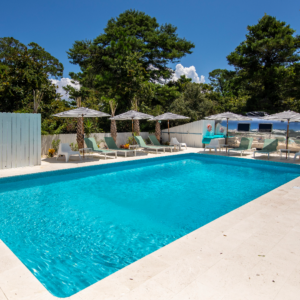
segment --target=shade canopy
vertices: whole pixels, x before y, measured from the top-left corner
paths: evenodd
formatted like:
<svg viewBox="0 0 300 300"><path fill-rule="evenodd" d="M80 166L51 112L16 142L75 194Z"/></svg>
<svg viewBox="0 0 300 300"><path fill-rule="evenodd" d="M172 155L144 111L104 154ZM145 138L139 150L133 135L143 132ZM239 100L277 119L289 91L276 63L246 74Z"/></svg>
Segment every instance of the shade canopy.
<svg viewBox="0 0 300 300"><path fill-rule="evenodd" d="M296 112L292 111L288 110L290 111L286 111L278 113L263 117L263 119L268 120L286 120L292 122L300 122L300 114Z"/></svg>
<svg viewBox="0 0 300 300"><path fill-rule="evenodd" d="M222 113L205 117L205 119L214 120L252 120L251 118L237 114L230 112L225 112L223 113Z"/></svg>
<svg viewBox="0 0 300 300"><path fill-rule="evenodd" d="M189 119L191 118L179 115L172 113L168 112L161 115L154 117L147 121L164 121L164 120L168 121L168 137L170 143L170 135L169 124L169 120L180 120Z"/></svg>
<svg viewBox="0 0 300 300"><path fill-rule="evenodd" d="M263 119L268 120L286 120L287 122L286 141L286 151L287 149L288 150L289 132L289 123L292 122L300 122L300 114L289 110L290 111L286 111L263 117ZM287 151L286 152L286 160L287 158Z"/></svg>
<svg viewBox="0 0 300 300"><path fill-rule="evenodd" d="M87 117L106 117L110 116L109 114L98 111L91 109L83 107L80 107L75 109L67 111L65 111L54 115L52 116L61 117L68 117L72 118Z"/></svg>
<svg viewBox="0 0 300 300"><path fill-rule="evenodd" d="M235 114L231 112L225 112L223 113L222 113L205 117L205 119L212 120L227 120L226 136L225 143L226 145L228 141L228 121L231 120L252 120L251 118L247 117L237 114Z"/></svg>
<svg viewBox="0 0 300 300"><path fill-rule="evenodd" d="M110 118L110 120L138 120L147 119L154 118L152 117L154 116L143 113L132 110L129 111L124 113Z"/></svg>
<svg viewBox="0 0 300 300"><path fill-rule="evenodd" d="M161 115L151 118L149 121L157 121L162 120L160 121L167 120L178 120L189 119L191 118L180 115L175 114L168 112L166 113L165 113Z"/></svg>
<svg viewBox="0 0 300 300"><path fill-rule="evenodd" d="M83 107L80 107L75 109L67 111L62 112L54 115L53 116L57 117L61 117L78 118L77 125L77 138L78 148L80 149L84 148L84 129L83 118L86 117L106 117L110 116L109 114ZM84 150L83 152L83 157L84 155Z"/></svg>

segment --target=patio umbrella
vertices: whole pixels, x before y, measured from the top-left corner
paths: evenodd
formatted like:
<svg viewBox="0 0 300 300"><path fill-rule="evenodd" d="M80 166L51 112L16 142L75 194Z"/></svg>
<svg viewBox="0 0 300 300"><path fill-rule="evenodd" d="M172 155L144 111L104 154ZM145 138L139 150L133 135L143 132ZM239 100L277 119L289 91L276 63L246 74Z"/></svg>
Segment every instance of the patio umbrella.
<svg viewBox="0 0 300 300"><path fill-rule="evenodd" d="M222 113L205 117L205 119L212 120L227 120L226 140L225 143L226 144L227 144L228 132L228 121L231 120L252 120L251 118L247 117L237 114L235 114L231 112L225 112L223 113Z"/></svg>
<svg viewBox="0 0 300 300"><path fill-rule="evenodd" d="M168 112L161 115L154 117L148 121L162 121L167 120L168 122L168 137L170 143L169 121L170 120L179 120L190 119L190 117L186 117L181 115L179 115L172 113Z"/></svg>
<svg viewBox="0 0 300 300"><path fill-rule="evenodd" d="M82 118L82 125L83 123L83 118L86 117L106 117L110 116L109 114L83 107L80 107L75 109L67 111L62 112L54 115L52 116L59 117L79 118ZM77 137L78 147L79 149L84 148L84 129L83 127L78 130L77 131ZM83 154L84 156L84 151Z"/></svg>
<svg viewBox="0 0 300 300"><path fill-rule="evenodd" d="M137 120L148 119L153 118L153 116L143 113L132 110L129 111L116 116L110 118L110 120L128 120L132 120L132 133L134 132L133 129L133 120Z"/></svg>
<svg viewBox="0 0 300 300"><path fill-rule="evenodd" d="M285 112L278 113L271 115L263 117L263 119L268 120L277 120L281 121L282 120L286 120L287 122L286 141L286 150L288 150L289 129L289 127L290 122L300 122L300 114L293 111L283 111ZM286 153L286 160L287 158L287 151Z"/></svg>

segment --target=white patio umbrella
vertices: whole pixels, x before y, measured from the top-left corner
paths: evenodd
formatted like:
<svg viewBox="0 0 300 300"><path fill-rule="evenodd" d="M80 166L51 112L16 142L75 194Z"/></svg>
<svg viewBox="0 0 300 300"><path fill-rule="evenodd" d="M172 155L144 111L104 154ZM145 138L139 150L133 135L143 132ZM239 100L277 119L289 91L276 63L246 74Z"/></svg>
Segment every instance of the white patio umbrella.
<svg viewBox="0 0 300 300"><path fill-rule="evenodd" d="M162 121L167 120L168 122L168 137L170 143L169 121L170 120L179 120L190 119L190 117L186 117L181 115L179 115L172 113L168 112L161 115L154 117L148 121Z"/></svg>
<svg viewBox="0 0 300 300"><path fill-rule="evenodd" d="M78 118L82 118L82 125L83 123L83 118L86 117L109 117L110 115L106 113L83 107L80 107L75 109L67 111L65 111L54 115L52 116L59 117ZM82 132L77 131L77 141L81 141L81 139L80 135L84 136L84 128L82 128ZM78 145L80 149L82 147L83 149L83 145ZM84 151L83 154L84 156Z"/></svg>
<svg viewBox="0 0 300 300"><path fill-rule="evenodd" d="M70 117L72 118L77 117L75 118L84 117L106 117L110 116L109 114L99 111L83 107L80 107L75 109L67 111L65 111L54 115L52 116L61 117Z"/></svg>
<svg viewBox="0 0 300 300"><path fill-rule="evenodd" d="M228 121L231 120L252 120L251 118L237 114L230 112L226 112L222 113L205 117L205 119L212 120L227 120L226 138L225 144L227 144L228 132Z"/></svg>
<svg viewBox="0 0 300 300"><path fill-rule="evenodd" d="M132 110L129 111L116 116L110 118L110 120L114 120L118 121L123 120L132 120L132 134L133 132L133 120L138 120L154 118L152 117L154 116L143 113Z"/></svg>
<svg viewBox="0 0 300 300"><path fill-rule="evenodd" d="M280 120L287 121L286 141L286 150L288 150L289 129L289 127L290 122L300 122L300 114L293 111L283 111L285 112L278 113L271 115L263 117L263 119L268 120L277 120L282 121ZM286 160L287 158L287 151L286 153Z"/></svg>

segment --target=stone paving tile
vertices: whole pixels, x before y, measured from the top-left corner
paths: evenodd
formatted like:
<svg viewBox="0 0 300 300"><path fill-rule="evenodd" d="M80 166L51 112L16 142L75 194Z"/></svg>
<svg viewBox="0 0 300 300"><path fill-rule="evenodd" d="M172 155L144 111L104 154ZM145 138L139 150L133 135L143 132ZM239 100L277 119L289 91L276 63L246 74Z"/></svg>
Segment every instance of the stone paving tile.
<svg viewBox="0 0 300 300"><path fill-rule="evenodd" d="M180 238L181 241L186 241L186 242L201 246L202 245L212 240L223 233L219 230L211 229L210 226L204 225L206 226L201 227L201 230L196 230Z"/></svg>
<svg viewBox="0 0 300 300"><path fill-rule="evenodd" d="M221 252L220 249L213 247L212 247L210 243L209 245L204 245L200 247L199 252L200 253L189 255L186 256L190 258L196 260L201 264L209 268L210 267L211 267L221 260L223 257L227 252Z"/></svg>
<svg viewBox="0 0 300 300"><path fill-rule="evenodd" d="M195 280L184 289L173 297L172 300L204 300L202 299L209 300L223 300L225 295L219 292L214 288L209 287L201 283L197 280ZM228 298L228 300L231 299L232 298Z"/></svg>
<svg viewBox="0 0 300 300"><path fill-rule="evenodd" d="M0 240L0 257L3 256L11 255L11 250L5 245L3 241Z"/></svg>
<svg viewBox="0 0 300 300"><path fill-rule="evenodd" d="M234 261L222 259L219 261L205 272L197 277L197 281L217 291L225 294L234 291L239 292L239 283L245 281L248 277L248 273L247 269L243 268L240 264Z"/></svg>
<svg viewBox="0 0 300 300"><path fill-rule="evenodd" d="M24 265L20 264L18 267L11 269L1 273L0 276L1 289L3 290L6 296L9 300L30 298L37 294L47 291L44 287L30 272Z"/></svg>
<svg viewBox="0 0 300 300"><path fill-rule="evenodd" d="M43 291L45 292L34 293L36 294L31 294L31 295L27 297L21 298L23 300L57 300L62 299L57 297L56 297L51 294L47 291ZM66 299L70 299L68 298L63 298ZM74 300L76 300L75 298Z"/></svg>
<svg viewBox="0 0 300 300"><path fill-rule="evenodd" d="M119 280L114 278L114 276L110 276L106 278L83 290L73 296L72 296L68 299L77 300L113 300L118 299L123 296L130 292L130 289L119 281Z"/></svg>
<svg viewBox="0 0 300 300"><path fill-rule="evenodd" d="M114 274L114 278L119 283L127 287L131 290L135 288L149 279L165 270L169 268L169 264L162 260L154 257L155 256L148 255L142 259L122 269Z"/></svg>
<svg viewBox="0 0 300 300"><path fill-rule="evenodd" d="M135 289L130 292L119 298L119 300L168 300L172 298L175 294L175 293L168 289L163 287L158 283L151 279L139 286Z"/></svg>
<svg viewBox="0 0 300 300"><path fill-rule="evenodd" d="M185 257L164 271L153 277L153 280L160 284L164 287L176 293L180 292L183 289L187 286L194 280L195 280L198 275L207 271L208 267L202 264L199 260L192 257Z"/></svg>
<svg viewBox="0 0 300 300"><path fill-rule="evenodd" d="M167 263L168 264L172 264L177 263L180 259L181 261L182 257L194 254L200 253L200 247L201 246L190 243L184 241L180 239L176 241L175 241L168 245L152 253L151 255Z"/></svg>
<svg viewBox="0 0 300 300"><path fill-rule="evenodd" d="M299 300L300 290L300 282L298 286L291 285L289 282L286 282L282 287L274 299L275 300Z"/></svg>
<svg viewBox="0 0 300 300"><path fill-rule="evenodd" d="M239 295L247 299L257 299L261 300L266 299L274 299L280 290L283 286L286 280L286 276L292 272L292 269L283 270L273 265L266 261L260 261L248 274L248 280L240 280L239 282L240 288Z"/></svg>
<svg viewBox="0 0 300 300"><path fill-rule="evenodd" d="M0 300L8 300L8 299L5 295L1 288L0 289Z"/></svg>
<svg viewBox="0 0 300 300"><path fill-rule="evenodd" d="M8 255L2 256L0 256L0 274L14 268L19 266L20 265L20 261L16 256L9 254Z"/></svg>

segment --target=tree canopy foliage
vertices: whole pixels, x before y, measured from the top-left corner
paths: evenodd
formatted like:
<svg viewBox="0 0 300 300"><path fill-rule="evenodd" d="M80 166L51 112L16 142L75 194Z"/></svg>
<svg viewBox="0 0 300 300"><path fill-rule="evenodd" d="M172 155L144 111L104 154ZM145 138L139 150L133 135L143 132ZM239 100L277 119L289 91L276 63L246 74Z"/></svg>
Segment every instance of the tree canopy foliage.
<svg viewBox="0 0 300 300"><path fill-rule="evenodd" d="M236 76L233 80L233 85L238 85L240 90L249 95L247 103L247 109L252 110L264 110L270 112L276 112L286 108L285 100L289 98L299 99L300 94L296 84L299 73L299 64L300 58L299 54L300 44L300 36L295 36L295 30L285 23L278 20L274 17L265 14L256 25L247 27L248 33L245 40L231 53L227 57L229 64L235 67L236 72Z"/></svg>
<svg viewBox="0 0 300 300"><path fill-rule="evenodd" d="M169 66L192 52L194 44L184 38L178 36L176 27L170 24L158 24L156 19L140 11L128 10L109 20L103 32L92 40L75 41L72 48L67 51L70 62L80 67L80 72L69 74L74 83L78 83L78 88L69 85L64 89L69 95L69 101L64 101L56 91L49 78L60 78L63 74L63 65L36 43L25 45L12 38L0 38L0 111L15 112L32 112L38 110L42 115L42 130L43 134L76 132L76 119L63 119L51 117L55 113L73 108L77 105L76 100L80 97L82 106L109 113L119 114L133 108L142 112L154 115L170 112L181 114L190 117L190 121L199 120L208 115L226 111L243 114L252 110L261 110L271 113L289 109L300 112L300 38L290 26L272 16L265 15L254 25L248 26L245 40L232 52L226 57L233 70L215 69L209 73L209 83L194 83L191 79L181 76L178 80L174 80L174 70ZM93 118L85 120L85 127L88 132L96 132L109 131L111 123L107 118ZM131 131L131 123L124 121L114 125L113 131ZM140 122L141 130L154 131L153 122ZM176 121L175 124L187 121ZM34 95L38 102L34 103Z"/></svg>
<svg viewBox="0 0 300 300"><path fill-rule="evenodd" d="M56 95L55 86L53 86L49 80L49 76L58 77L62 76L63 72L63 66L57 59L52 56L36 43L31 43L26 46L13 38L0 38L0 87L1 95L0 110L10 112L22 109L29 106L33 108L33 91L36 90L43 91L45 104L50 102Z"/></svg>
<svg viewBox="0 0 300 300"><path fill-rule="evenodd" d="M42 133L49 133L60 132L61 129L67 126L60 120L56 121L50 115L67 109L70 107L69 103L61 99L60 95L56 93L56 88L49 79L49 76L59 79L63 74L63 65L43 48L35 43L31 43L26 46L17 40L11 37L0 38L0 112L14 112L25 113L40 112L42 115ZM34 107L34 95L37 101Z"/></svg>
<svg viewBox="0 0 300 300"><path fill-rule="evenodd" d="M131 10L127 10L116 18L110 19L103 33L101 34L92 41L76 41L73 46L68 52L71 63L80 65L81 72L77 74L70 74L72 78L80 82L83 86L93 88L102 93L109 93L111 97L120 97L119 102L119 109L124 110L128 108L134 96L143 90L146 82L155 83L164 82L172 77L174 71L168 67L168 64L176 62L187 54L190 54L194 44L179 37L176 32L177 28L170 24L159 25L155 18L149 16L142 12Z"/></svg>

